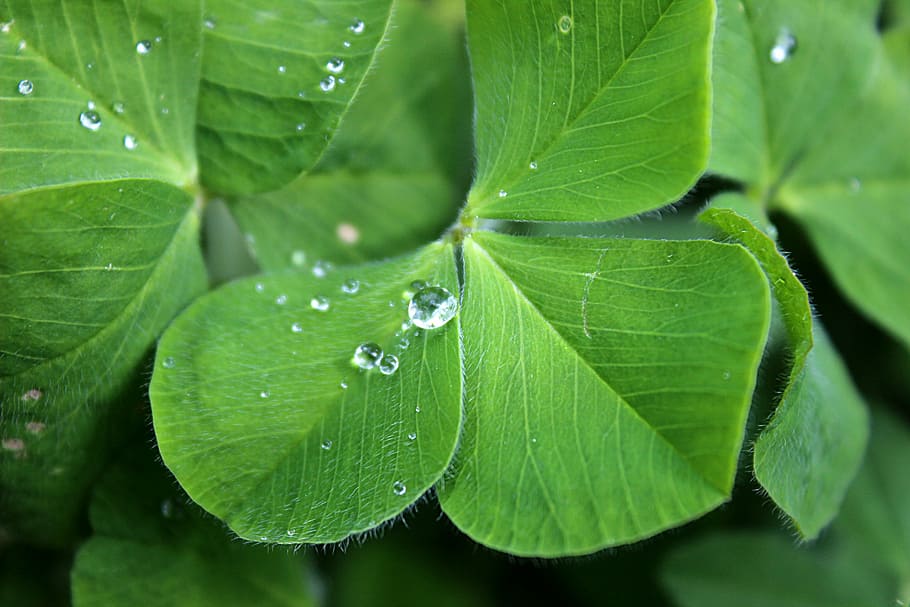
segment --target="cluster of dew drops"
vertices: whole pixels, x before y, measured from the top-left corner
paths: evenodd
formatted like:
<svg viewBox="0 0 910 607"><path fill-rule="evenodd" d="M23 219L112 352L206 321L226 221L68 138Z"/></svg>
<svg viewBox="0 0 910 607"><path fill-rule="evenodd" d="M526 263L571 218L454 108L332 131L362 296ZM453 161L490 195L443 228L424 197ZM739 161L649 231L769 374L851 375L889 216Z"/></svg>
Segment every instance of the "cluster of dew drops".
<svg viewBox="0 0 910 607"><path fill-rule="evenodd" d="M325 63L327 75L318 82L319 89L327 93L335 90L338 85L346 83L341 75L345 68L345 61L335 55ZM102 126L102 118L94 102L90 100L78 116L78 124L90 132L97 132ZM142 39L135 42L135 53L141 58L151 55L155 44L162 43L162 37L158 36L154 40ZM37 90L34 82L28 78L23 78L17 82L17 93L24 97L29 97ZM346 29L356 36L362 34L367 27L363 19L355 18ZM140 143L135 135L128 133L123 136L122 143L124 148L129 151L137 149ZM10 35L14 21L0 23L0 35ZM114 102L110 109L116 114L123 114L126 108L123 102ZM214 18L206 17L202 23L205 28L211 30L217 28ZM28 44L22 39L17 48L17 52L22 53ZM279 65L277 69L279 74L287 74L287 66ZM305 130L306 124L301 122L295 127L298 132ZM342 44L344 48L351 48L351 42L345 39ZM168 107L161 107L161 115L169 115ZM94 69L94 63L87 63L86 70ZM297 96L304 97L305 91L299 91Z"/></svg>

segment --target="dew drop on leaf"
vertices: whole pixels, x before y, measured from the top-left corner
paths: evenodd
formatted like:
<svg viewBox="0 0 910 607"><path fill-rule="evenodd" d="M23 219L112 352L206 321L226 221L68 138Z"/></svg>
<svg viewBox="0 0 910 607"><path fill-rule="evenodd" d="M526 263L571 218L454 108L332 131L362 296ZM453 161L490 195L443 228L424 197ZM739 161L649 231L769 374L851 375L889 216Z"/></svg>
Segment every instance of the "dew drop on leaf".
<svg viewBox="0 0 910 607"><path fill-rule="evenodd" d="M90 109L80 113L79 118L80 124L85 128L92 131L97 131L101 126L101 119L98 113Z"/></svg>
<svg viewBox="0 0 910 607"><path fill-rule="evenodd" d="M141 55L147 55L151 51L152 47L152 43L148 40L142 40L136 43L136 52Z"/></svg>
<svg viewBox="0 0 910 607"><path fill-rule="evenodd" d="M39 435L45 430L46 426L44 423L35 421L25 423L25 427L28 432L34 435Z"/></svg>
<svg viewBox="0 0 910 607"><path fill-rule="evenodd" d="M797 46L797 38L787 29L783 27L778 34L774 44L771 49L769 55L771 62L775 64L781 64L790 58L795 51Z"/></svg>
<svg viewBox="0 0 910 607"><path fill-rule="evenodd" d="M348 389L348 383L345 381L341 381L340 384L341 389L344 390Z"/></svg>
<svg viewBox="0 0 910 607"><path fill-rule="evenodd" d="M203 24L206 29L213 30L215 29L217 24L215 20L211 17L206 17L203 22Z"/></svg>
<svg viewBox="0 0 910 607"><path fill-rule="evenodd" d="M393 493L398 496L402 496L406 494L407 489L404 483L400 481L395 481L392 486Z"/></svg>
<svg viewBox="0 0 910 607"><path fill-rule="evenodd" d="M416 432L412 432L408 434L407 437L409 441L413 441L416 440L417 436Z"/></svg>
<svg viewBox="0 0 910 607"><path fill-rule="evenodd" d="M306 256L304 252L299 250L294 250L291 256L291 261L293 265L299 267L304 265L306 260Z"/></svg>
<svg viewBox="0 0 910 607"><path fill-rule="evenodd" d="M279 305L283 305L286 304L287 300L287 295L283 294L281 294L276 298L275 303Z"/></svg>
<svg viewBox="0 0 910 607"><path fill-rule="evenodd" d="M359 19L355 19L349 27L350 31L357 35L362 34L365 28L365 24L363 20Z"/></svg>
<svg viewBox="0 0 910 607"><path fill-rule="evenodd" d="M360 288L360 284L359 280L351 278L342 283L341 288L342 291L347 294L356 294Z"/></svg>
<svg viewBox="0 0 910 607"><path fill-rule="evenodd" d="M351 46L351 45L350 41L346 41L348 40L344 41L343 40L343 44L344 48L350 48Z"/></svg>
<svg viewBox="0 0 910 607"><path fill-rule="evenodd" d="M22 395L21 400L24 401L36 401L41 399L43 395L42 391L36 388L34 388L27 391Z"/></svg>
<svg viewBox="0 0 910 607"><path fill-rule="evenodd" d="M295 128L298 132L302 132L306 127L306 124L304 123L298 123Z"/></svg>
<svg viewBox="0 0 910 607"><path fill-rule="evenodd" d="M330 302L328 298L321 295L319 295L312 298L310 302L311 308L317 311L324 312L329 310L330 306Z"/></svg>
<svg viewBox="0 0 910 607"><path fill-rule="evenodd" d="M260 293L264 292L265 287L263 283L256 283L255 287L256 293Z"/></svg>
<svg viewBox="0 0 910 607"><path fill-rule="evenodd" d="M26 96L32 93L34 88L33 83L29 80L25 79L18 82L18 91L20 95Z"/></svg>
<svg viewBox="0 0 910 607"><path fill-rule="evenodd" d="M171 369L175 367L176 366L176 362L174 358L174 357L169 356L163 359L162 366L167 369Z"/></svg>
<svg viewBox="0 0 910 607"><path fill-rule="evenodd" d="M572 18L568 15L564 15L559 18L557 24L558 30L563 34L567 34L571 31L573 24Z"/></svg>
<svg viewBox="0 0 910 607"><path fill-rule="evenodd" d="M366 370L374 368L383 357L383 352L381 347L376 344L371 342L367 342L360 345L356 348L352 359L355 365L360 368Z"/></svg>
<svg viewBox="0 0 910 607"><path fill-rule="evenodd" d="M279 65L277 69L277 71L281 74L287 73L286 72L286 66L282 65Z"/></svg>
<svg viewBox="0 0 910 607"><path fill-rule="evenodd" d="M531 161L529 164L529 168L532 170L537 170L538 166L537 162L535 161Z"/></svg>
<svg viewBox="0 0 910 607"><path fill-rule="evenodd" d="M408 307L408 315L413 324L422 329L436 329L445 325L456 315L458 308L458 303L453 294L443 287L432 286L422 288L412 297Z"/></svg>
<svg viewBox="0 0 910 607"><path fill-rule="evenodd" d="M125 110L125 106L123 102L114 102L112 105L112 111L118 115L123 114Z"/></svg>
<svg viewBox="0 0 910 607"><path fill-rule="evenodd" d="M333 268L331 262L326 261L322 260L318 260L314 265L312 272L313 275L318 278L324 278L329 272Z"/></svg>
<svg viewBox="0 0 910 607"><path fill-rule="evenodd" d="M128 150L135 150L138 145L138 140L132 135L128 134L124 136L123 141L124 148Z"/></svg>
<svg viewBox="0 0 910 607"><path fill-rule="evenodd" d="M851 191L855 193L860 191L862 188L862 183L860 179L853 177L850 181L849 186Z"/></svg>
<svg viewBox="0 0 910 607"><path fill-rule="evenodd" d="M332 448L333 442L330 440L324 440L321 444L321 448L324 450L329 450Z"/></svg>
<svg viewBox="0 0 910 607"><path fill-rule="evenodd" d="M385 354L380 361L378 366L380 371L383 375L393 375L397 370L399 366L399 360L395 355L389 354Z"/></svg>
<svg viewBox="0 0 910 607"><path fill-rule="evenodd" d="M335 89L336 85L336 80L334 76L329 75L320 81L319 85L321 90L325 92L329 92Z"/></svg>
<svg viewBox="0 0 910 607"><path fill-rule="evenodd" d="M500 198L504 198L508 196L508 192L505 190L499 190L498 195Z"/></svg>
<svg viewBox="0 0 910 607"><path fill-rule="evenodd" d="M164 518L169 519L173 518L174 514L174 502L170 499L166 499L161 502L160 509L161 513Z"/></svg>
<svg viewBox="0 0 910 607"><path fill-rule="evenodd" d="M260 392L260 396L262 399L266 399L269 398L270 394L270 392L266 390L264 390Z"/></svg>
<svg viewBox="0 0 910 607"><path fill-rule="evenodd" d="M301 323L300 322L297 322L293 323L291 328L292 332L297 333L301 333L303 332L303 328Z"/></svg>
<svg viewBox="0 0 910 607"><path fill-rule="evenodd" d="M342 72L345 66L345 64L343 60L337 57L334 57L328 61L326 65L326 69L333 74L338 74Z"/></svg>

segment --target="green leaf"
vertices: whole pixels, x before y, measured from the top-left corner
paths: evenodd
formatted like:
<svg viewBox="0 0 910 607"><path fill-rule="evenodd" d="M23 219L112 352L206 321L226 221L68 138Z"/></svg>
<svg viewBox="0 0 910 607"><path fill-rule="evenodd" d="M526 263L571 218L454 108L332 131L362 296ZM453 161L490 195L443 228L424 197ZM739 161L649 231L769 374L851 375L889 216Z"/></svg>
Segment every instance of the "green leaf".
<svg viewBox="0 0 910 607"><path fill-rule="evenodd" d="M205 40L197 133L202 183L217 192L243 194L277 189L316 164L371 66L378 47L386 33L393 0L355 0L341 3L324 0L257 0L239 3L231 0L211 0L206 3Z"/></svg>
<svg viewBox="0 0 910 607"><path fill-rule="evenodd" d="M854 560L848 552L799 548L785 538L769 532L742 532L709 535L683 546L671 553L664 565L661 577L664 586L680 607L726 607L733 605L744 607L878 607L895 603L886 583L864 562Z"/></svg>
<svg viewBox="0 0 910 607"><path fill-rule="evenodd" d="M567 3L555 0L529 3L518 0L499 2L468 1L468 31L475 85L477 157L477 178L469 199L468 213L490 218L567 221L609 220L650 210L676 200L692 185L707 161L710 100L709 67L715 3L707 0L663 0L647 3L636 0L613 0L591 3Z"/></svg>
<svg viewBox="0 0 910 607"><path fill-rule="evenodd" d="M412 249L434 238L455 218L458 172L456 162L460 157L459 133L470 133L470 104L460 98L470 90L459 39L427 15L425 9L411 2L404 2L396 12L388 46L380 52L375 70L369 75L325 156L312 171L278 192L232 200L231 208L243 230L252 238L252 248L262 268L270 270L294 267L294 262L328 260L337 263L352 263L389 257Z"/></svg>
<svg viewBox="0 0 910 607"><path fill-rule="evenodd" d="M754 452L754 469L756 477L778 506L788 513L804 538L814 538L836 515L843 497L861 462L868 434L868 422L865 406L839 356L819 323L814 326L807 293L771 240L746 219L729 210L709 209L700 218L747 247L762 264L779 306L788 340L790 364L789 377L773 417L756 442Z"/></svg>
<svg viewBox="0 0 910 607"><path fill-rule="evenodd" d="M237 542L225 532L224 528L174 492L172 480L165 475L161 466L131 454L107 473L95 491L91 507L91 519L95 534L78 550L72 574L72 594L74 607L165 606L178 605L192 607L261 605L265 607L307 606L316 604L307 586L300 560L291 555Z"/></svg>
<svg viewBox="0 0 910 607"><path fill-rule="evenodd" d="M321 279L308 274L284 273L232 283L199 300L173 323L161 340L150 389L155 427L163 459L194 501L229 524L242 538L281 543L337 541L400 514L442 475L454 452L460 424L462 379L457 319L437 331L396 333L408 316L401 299L413 280L427 280L458 293L452 248L438 243L410 256L381 264L344 268ZM400 359L398 371L388 376L376 368L363 372L352 363L356 347L373 342ZM356 294L351 292L351 279L360 281Z"/></svg>
<svg viewBox="0 0 910 607"><path fill-rule="evenodd" d="M453 474L440 488L442 507L460 529L482 544L521 555L553 556L586 553L608 546L638 540L701 515L729 498L757 367L768 328L770 309L768 289L757 263L742 247L705 241L679 242L573 238L528 238L477 232L464 242L465 286L462 322L466 376L466 423Z"/></svg>
<svg viewBox="0 0 910 607"><path fill-rule="evenodd" d="M904 422L884 410L873 410L872 423L872 437L864 465L852 486L835 525L836 531L857 547L862 559L876 562L889 573L901 589L899 599L910 600L910 510L906 507L910 496L910 478L906 473L906 462L910 461L910 432Z"/></svg>
<svg viewBox="0 0 910 607"><path fill-rule="evenodd" d="M196 173L193 142L201 14L198 3L156 0L142 3L107 2L103 11L87 0L59 4L6 0L0 4L0 89L0 225L5 226L0 258L0 394L4 409L0 425L0 504L11 533L27 535L38 542L62 544L71 541L87 485L97 472L108 445L116 441L140 364L157 336L176 311L206 285L197 243L198 219L194 198L182 190ZM136 145L128 150L128 135Z"/></svg>

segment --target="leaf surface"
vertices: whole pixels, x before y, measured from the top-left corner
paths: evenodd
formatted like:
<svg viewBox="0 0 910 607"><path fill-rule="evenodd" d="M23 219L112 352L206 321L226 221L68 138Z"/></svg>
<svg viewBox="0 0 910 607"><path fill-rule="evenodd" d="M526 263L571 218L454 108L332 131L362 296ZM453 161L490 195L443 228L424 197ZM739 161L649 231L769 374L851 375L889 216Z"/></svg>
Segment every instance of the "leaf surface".
<svg viewBox="0 0 910 607"><path fill-rule="evenodd" d="M729 210L709 209L700 218L750 249L762 265L779 306L788 340L790 365L789 376L774 415L759 436L754 448L754 470L756 478L774 500L792 519L803 536L812 539L835 517L848 487L861 463L868 434L868 421L865 406L844 365L820 324L813 322L807 293L769 237L762 233L748 220Z"/></svg>
<svg viewBox="0 0 910 607"><path fill-rule="evenodd" d="M638 540L701 515L729 498L748 406L768 326L769 304L766 284L754 260L740 247L704 241L677 242L567 238L530 238L481 233L469 237L464 246L466 284L462 323L466 377L466 423L453 474L439 487L442 506L458 527L485 545L521 555L552 556L586 553L608 546Z"/></svg>
<svg viewBox="0 0 910 607"><path fill-rule="evenodd" d="M371 66L389 22L392 0L357 0L342 2L323 0L257 0L239 3L232 0L213 0L206 3L205 39L197 132L202 183L216 192L243 194L273 190L287 184L318 161Z"/></svg>
<svg viewBox="0 0 910 607"><path fill-rule="evenodd" d="M285 273L234 282L200 299L173 323L160 342L150 390L155 428L164 461L196 502L229 524L242 538L279 543L331 542L368 529L402 512L439 478L450 463L460 429L462 384L457 318L438 330L396 335L408 315L402 298L413 280L426 280L458 293L452 249L436 243L416 254L383 264L342 268L322 278L300 273ZM388 376L376 368L363 372L352 363L356 347L372 342L401 361L397 371ZM356 294L341 290L350 278L360 281Z"/></svg>
<svg viewBox="0 0 910 607"><path fill-rule="evenodd" d="M469 83L462 56L461 39L430 17L423 8L406 1L397 8L387 46L380 51L375 67L344 119L329 149L316 167L281 191L231 200L231 210L251 240L251 248L263 269L276 270L326 260L336 263L352 263L385 258L412 250L436 237L454 218L460 164L468 155L466 136L470 131Z"/></svg>
<svg viewBox="0 0 910 607"><path fill-rule="evenodd" d="M566 3L552 0L530 4L517 0L494 2L468 1L468 34L475 83L477 175L469 200L468 213L490 218L565 221L603 221L640 213L676 200L691 186L707 162L710 103L709 63L715 3L704 0L663 0L647 3L634 0L613 0L590 3Z"/></svg>

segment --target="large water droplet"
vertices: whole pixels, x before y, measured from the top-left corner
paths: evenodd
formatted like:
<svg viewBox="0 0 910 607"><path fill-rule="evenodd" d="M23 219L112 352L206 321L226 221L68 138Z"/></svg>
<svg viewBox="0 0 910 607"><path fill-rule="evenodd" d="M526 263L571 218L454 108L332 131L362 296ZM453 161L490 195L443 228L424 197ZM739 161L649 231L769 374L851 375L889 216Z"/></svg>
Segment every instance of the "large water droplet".
<svg viewBox="0 0 910 607"><path fill-rule="evenodd" d="M136 43L136 52L141 55L147 55L151 51L152 47L152 43L148 40L142 40Z"/></svg>
<svg viewBox="0 0 910 607"><path fill-rule="evenodd" d="M326 63L326 69L333 74L338 74L342 72L345 66L345 64L343 60L337 57L334 57Z"/></svg>
<svg viewBox="0 0 910 607"><path fill-rule="evenodd" d="M123 143L124 147L128 150L135 150L138 145L138 140L132 135L128 134L123 137Z"/></svg>
<svg viewBox="0 0 910 607"><path fill-rule="evenodd" d="M347 294L356 294L360 288L360 284L359 280L351 278L342 283L341 288L342 291Z"/></svg>
<svg viewBox="0 0 910 607"><path fill-rule="evenodd" d="M349 27L350 31L357 35L362 34L365 28L365 24L363 20L359 19L355 19Z"/></svg>
<svg viewBox="0 0 910 607"><path fill-rule="evenodd" d="M564 15L559 18L557 24L558 30L563 34L567 34L571 31L573 24L572 18L568 15Z"/></svg>
<svg viewBox="0 0 910 607"><path fill-rule="evenodd" d="M313 309L322 312L328 311L330 307L330 302L328 298L324 296L320 295L312 298L310 304Z"/></svg>
<svg viewBox="0 0 910 607"><path fill-rule="evenodd" d="M790 58L795 51L797 46L797 39L788 29L784 28L779 32L774 44L770 51L769 56L772 63L777 64L781 64Z"/></svg>
<svg viewBox="0 0 910 607"><path fill-rule="evenodd" d="M162 366L167 369L171 369L175 367L176 366L176 362L174 358L174 357L169 356L163 359Z"/></svg>
<svg viewBox="0 0 910 607"><path fill-rule="evenodd" d="M383 356L383 351L381 347L376 344L371 342L367 342L360 345L356 348L352 359L355 365L362 369L367 370L375 368Z"/></svg>
<svg viewBox="0 0 910 607"><path fill-rule="evenodd" d="M330 74L320 81L319 85L321 90L325 92L329 92L335 89L336 85L336 78Z"/></svg>
<svg viewBox="0 0 910 607"><path fill-rule="evenodd" d="M379 369L382 374L387 375L391 375L395 373L399 366L399 359L395 355L389 354L385 354L379 363Z"/></svg>
<svg viewBox="0 0 910 607"><path fill-rule="evenodd" d="M398 496L402 496L406 494L407 490L406 485L400 481L395 481L392 486L393 493Z"/></svg>
<svg viewBox="0 0 910 607"><path fill-rule="evenodd" d="M422 329L435 329L443 326L451 320L456 315L458 308L458 303L453 294L443 287L433 286L420 289L412 298L408 306L408 315L413 324Z"/></svg>
<svg viewBox="0 0 910 607"><path fill-rule="evenodd" d="M92 131L97 131L101 126L101 119L98 113L93 110L87 110L80 113L79 118L79 122L83 127Z"/></svg>
<svg viewBox="0 0 910 607"><path fill-rule="evenodd" d="M29 80L25 79L18 82L18 91L20 95L26 96L32 93L34 88L33 83Z"/></svg>

